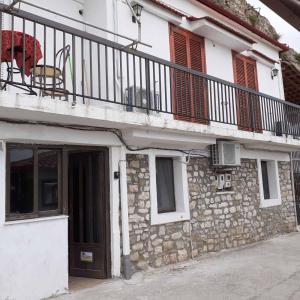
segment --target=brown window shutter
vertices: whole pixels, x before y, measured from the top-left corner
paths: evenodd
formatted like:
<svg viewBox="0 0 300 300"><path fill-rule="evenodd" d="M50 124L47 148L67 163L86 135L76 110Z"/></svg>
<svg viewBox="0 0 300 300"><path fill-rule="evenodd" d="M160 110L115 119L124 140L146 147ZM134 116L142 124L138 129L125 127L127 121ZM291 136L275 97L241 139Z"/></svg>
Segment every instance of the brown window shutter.
<svg viewBox="0 0 300 300"><path fill-rule="evenodd" d="M205 89L204 80L198 76L191 75L192 97L194 117L198 120L205 120L206 112L206 108ZM190 68L200 72L204 72L204 50L203 52L204 47L204 43L202 38L194 36L191 36L189 40L190 62Z"/></svg>
<svg viewBox="0 0 300 300"><path fill-rule="evenodd" d="M191 114L192 109L190 101L191 97L189 85L189 75L186 73L181 71L175 70L174 73L174 104L175 112L179 119L187 120ZM173 62L180 65L187 67L189 66L188 51L188 37L186 33L180 29L171 27L171 44L173 56Z"/></svg>
<svg viewBox="0 0 300 300"><path fill-rule="evenodd" d="M202 123L207 120L206 113L207 109L206 100L204 96L204 87L203 80L198 76L194 76L182 71L173 70L173 95L174 101L173 101L175 113L178 119L183 120ZM172 62L192 69L201 72L205 72L204 42L203 38L197 36L182 29L172 26L170 28L171 58Z"/></svg>
<svg viewBox="0 0 300 300"><path fill-rule="evenodd" d="M254 130L257 132L262 132L261 116L259 98L252 94L247 93L242 91L237 91L237 111L238 125L240 129L245 130ZM249 58L234 52L233 53L234 75L236 84L258 91L257 75L256 62Z"/></svg>

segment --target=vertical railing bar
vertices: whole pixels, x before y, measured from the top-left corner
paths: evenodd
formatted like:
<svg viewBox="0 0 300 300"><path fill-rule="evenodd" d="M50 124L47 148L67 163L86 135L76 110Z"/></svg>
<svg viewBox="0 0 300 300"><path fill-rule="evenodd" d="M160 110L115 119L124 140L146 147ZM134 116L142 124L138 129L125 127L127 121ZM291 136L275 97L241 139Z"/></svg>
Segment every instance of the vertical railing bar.
<svg viewBox="0 0 300 300"><path fill-rule="evenodd" d="M136 103L137 93L136 78L136 56L134 55L132 55L133 63L133 76L134 92L134 97Z"/></svg>
<svg viewBox="0 0 300 300"><path fill-rule="evenodd" d="M76 39L74 33L72 36L72 49L73 67L73 101L72 106L76 105Z"/></svg>
<svg viewBox="0 0 300 300"><path fill-rule="evenodd" d="M93 98L93 57L92 44L92 40L90 40L89 43L90 60L90 91L91 89L90 93L90 97Z"/></svg>
<svg viewBox="0 0 300 300"><path fill-rule="evenodd" d="M109 81L108 70L108 50L106 44L105 47L105 67L106 73L105 71L106 75L106 100L109 100L109 83L108 79Z"/></svg>
<svg viewBox="0 0 300 300"><path fill-rule="evenodd" d="M166 65L163 66L164 70L164 90L165 94L164 92L165 96L165 112L168 112L168 103L166 102L168 101L167 97L168 99L167 94L167 80L166 75L167 77L166 69ZM171 83L171 79L170 77L170 81Z"/></svg>
<svg viewBox="0 0 300 300"><path fill-rule="evenodd" d="M101 83L102 85L101 78L101 56L100 45L101 44L97 43L97 48L98 64L98 86L99 100L101 100ZM114 79L115 81L115 78ZM115 86L115 83L114 84Z"/></svg>
<svg viewBox="0 0 300 300"><path fill-rule="evenodd" d="M56 62L56 30L54 27L53 31L54 47L54 67L53 82L53 96L55 95L56 89L56 65L57 67Z"/></svg>
<svg viewBox="0 0 300 300"><path fill-rule="evenodd" d="M81 91L83 104L85 104L85 60L84 53L85 55L84 46L84 40L85 39L81 38Z"/></svg>
<svg viewBox="0 0 300 300"><path fill-rule="evenodd" d="M47 52L46 54L47 50L47 29L45 24L44 27L44 66L43 70L44 88L44 93L46 89L46 66Z"/></svg>
<svg viewBox="0 0 300 300"><path fill-rule="evenodd" d="M116 93L116 74L115 59L115 48L112 48L112 52L113 66L113 86L114 102L118 101L117 100Z"/></svg>
<svg viewBox="0 0 300 300"><path fill-rule="evenodd" d="M11 74L10 73L11 82L15 81L14 80L14 71L13 73L14 65L14 15L11 15L11 45ZM9 71L8 69L7 71Z"/></svg>
<svg viewBox="0 0 300 300"><path fill-rule="evenodd" d="M126 54L126 78L127 76L126 80L127 84L127 90L129 94L130 84L130 80L129 75L130 77L129 68L129 55L127 51Z"/></svg>
<svg viewBox="0 0 300 300"><path fill-rule="evenodd" d="M142 103L142 96L143 84L143 80L142 65L142 60L140 56L139 58L139 62L140 78L140 103ZM137 99L135 99L135 104L137 103Z"/></svg>
<svg viewBox="0 0 300 300"><path fill-rule="evenodd" d="M147 114L149 114L151 105L151 89L150 84L151 86L150 71L150 61L149 59L145 59L145 67L146 85L146 92L147 110ZM142 107L144 106L142 105L141 105Z"/></svg>
<svg viewBox="0 0 300 300"><path fill-rule="evenodd" d="M36 81L35 77L36 71L36 66L37 62L36 53L37 48L36 47L36 22L33 22L33 27L34 25L33 31L33 35L34 39L33 44L34 42L34 60L33 73L31 75L33 86L36 86Z"/></svg>
<svg viewBox="0 0 300 300"><path fill-rule="evenodd" d="M66 52L65 54L66 46L66 34L67 33L63 32L63 50L64 48L63 53L63 91L65 96L67 94L66 83L66 67L67 61L65 60L70 59L66 57Z"/></svg>
<svg viewBox="0 0 300 300"><path fill-rule="evenodd" d="M153 97L154 98L150 99L150 108L154 110L157 110L156 99L155 100L156 94L156 75L155 77L156 70L155 63L156 62L152 61L152 65L153 77ZM151 102L152 100L153 102L153 103Z"/></svg>
<svg viewBox="0 0 300 300"><path fill-rule="evenodd" d="M159 101L159 104L157 108L160 112L161 111L163 110L162 101L162 78L161 76L162 66L159 62L158 66L159 74L159 99L155 99Z"/></svg>
<svg viewBox="0 0 300 300"><path fill-rule="evenodd" d="M25 84L25 77L26 65L25 67L26 46L25 40L26 22L24 18L23 19L23 24L22 29L23 27L22 34L22 70L21 68L22 74L21 72L22 79L22 83Z"/></svg>
<svg viewBox="0 0 300 300"><path fill-rule="evenodd" d="M123 85L123 70L122 55L122 51L119 51L120 59L120 86L121 92L120 90L121 99L121 103L124 104L124 100ZM128 93L129 96L129 91L127 91Z"/></svg>
<svg viewBox="0 0 300 300"><path fill-rule="evenodd" d="M170 93L170 113L172 113L176 114L178 112L174 111L177 109L172 106L174 106L173 102L175 97L175 102L176 100L176 96L173 95L173 89L175 94L175 72L174 68L172 71L172 67L168 66L169 70L169 75L170 81L169 85ZM173 77L173 81L172 79Z"/></svg>

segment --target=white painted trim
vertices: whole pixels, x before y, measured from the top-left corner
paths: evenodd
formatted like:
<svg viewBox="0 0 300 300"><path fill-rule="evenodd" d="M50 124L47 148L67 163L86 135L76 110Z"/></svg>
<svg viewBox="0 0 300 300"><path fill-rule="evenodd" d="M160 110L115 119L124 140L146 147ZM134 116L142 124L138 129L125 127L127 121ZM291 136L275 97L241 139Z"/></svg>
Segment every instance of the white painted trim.
<svg viewBox="0 0 300 300"><path fill-rule="evenodd" d="M38 218L26 219L20 220L8 221L3 224L5 226L9 226L13 225L24 224L40 222L46 222L54 220L64 219L68 219L70 217L66 215L57 215L59 216L45 217Z"/></svg>
<svg viewBox="0 0 300 300"><path fill-rule="evenodd" d="M151 225L155 225L175 222L182 221L191 219L190 218L189 202L188 189L187 168L186 159L186 155L182 154L178 154L178 152L158 150L151 150L149 153L149 161L150 183L150 190L151 212ZM176 212L164 213L159 214L157 207L157 198L156 175L156 156L160 156L171 157L174 159L174 172L175 190Z"/></svg>
<svg viewBox="0 0 300 300"><path fill-rule="evenodd" d="M122 230L122 245L123 255L125 256L130 255L130 248L129 227L128 206L128 199L127 178L127 170L126 153L125 148L123 145L121 148L120 163L119 162L120 173L120 186L121 210L121 214L122 220L121 218Z"/></svg>
<svg viewBox="0 0 300 300"><path fill-rule="evenodd" d="M114 179L114 172L119 171L120 151L120 147L111 147L109 152L110 156L109 160L110 162L110 213L111 235L111 271L113 277L119 277L121 273L121 255L120 250L121 246L120 239L119 213L119 205L120 201L119 194L119 180Z"/></svg>
<svg viewBox="0 0 300 300"><path fill-rule="evenodd" d="M248 149L244 146L241 146L241 158L254 159L270 160L285 161L290 161L289 153L287 151L286 153L280 152L273 152L269 150Z"/></svg>
<svg viewBox="0 0 300 300"><path fill-rule="evenodd" d="M269 207L278 206L282 204L281 194L280 187L279 176L278 165L278 161L276 160L268 159L260 158L262 159L257 159L258 180L259 181L260 201L260 208L265 208ZM275 171L275 182L277 191L276 192L277 197L273 199L264 199L263 183L262 178L261 164L261 160L265 160L270 161L274 163ZM270 177L270 172L269 175Z"/></svg>

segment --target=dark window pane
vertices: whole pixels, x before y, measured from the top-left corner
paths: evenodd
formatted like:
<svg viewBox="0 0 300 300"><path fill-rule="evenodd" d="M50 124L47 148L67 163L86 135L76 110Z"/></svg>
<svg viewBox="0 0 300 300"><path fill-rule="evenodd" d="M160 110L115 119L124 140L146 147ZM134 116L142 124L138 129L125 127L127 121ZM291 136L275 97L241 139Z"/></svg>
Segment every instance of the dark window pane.
<svg viewBox="0 0 300 300"><path fill-rule="evenodd" d="M270 190L269 186L268 171L268 165L267 161L261 161L262 178L263 186L264 195L264 199L270 199Z"/></svg>
<svg viewBox="0 0 300 300"><path fill-rule="evenodd" d="M42 211L53 210L58 209L58 160L59 150L48 150L42 149L38 151L38 184L39 206L39 210Z"/></svg>
<svg viewBox="0 0 300 300"><path fill-rule="evenodd" d="M33 149L10 149L9 152L10 174L10 213L29 213L33 212Z"/></svg>
<svg viewBox="0 0 300 300"><path fill-rule="evenodd" d="M173 162L173 158L162 158L156 157L156 173L157 191L158 213L171 212L176 210L175 201L174 183Z"/></svg>

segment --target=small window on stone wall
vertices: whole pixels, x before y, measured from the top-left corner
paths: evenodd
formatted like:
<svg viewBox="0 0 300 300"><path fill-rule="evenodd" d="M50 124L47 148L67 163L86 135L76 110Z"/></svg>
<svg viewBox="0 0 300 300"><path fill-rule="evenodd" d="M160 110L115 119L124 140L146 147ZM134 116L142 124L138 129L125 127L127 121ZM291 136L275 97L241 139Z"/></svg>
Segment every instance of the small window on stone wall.
<svg viewBox="0 0 300 300"><path fill-rule="evenodd" d="M281 200L279 180L278 167L278 162L274 160L258 160L259 183L260 187L261 207L268 207L282 204L281 203Z"/></svg>
<svg viewBox="0 0 300 300"><path fill-rule="evenodd" d="M173 159L164 157L156 157L156 173L157 195L157 201L158 213L163 213L176 211L175 197L174 184L174 172Z"/></svg>
<svg viewBox="0 0 300 300"><path fill-rule="evenodd" d="M181 154L172 155L174 152L166 151L151 151L149 155L150 185L151 211L151 225L168 223L187 220L190 218L189 206L188 185L187 177L186 156Z"/></svg>

